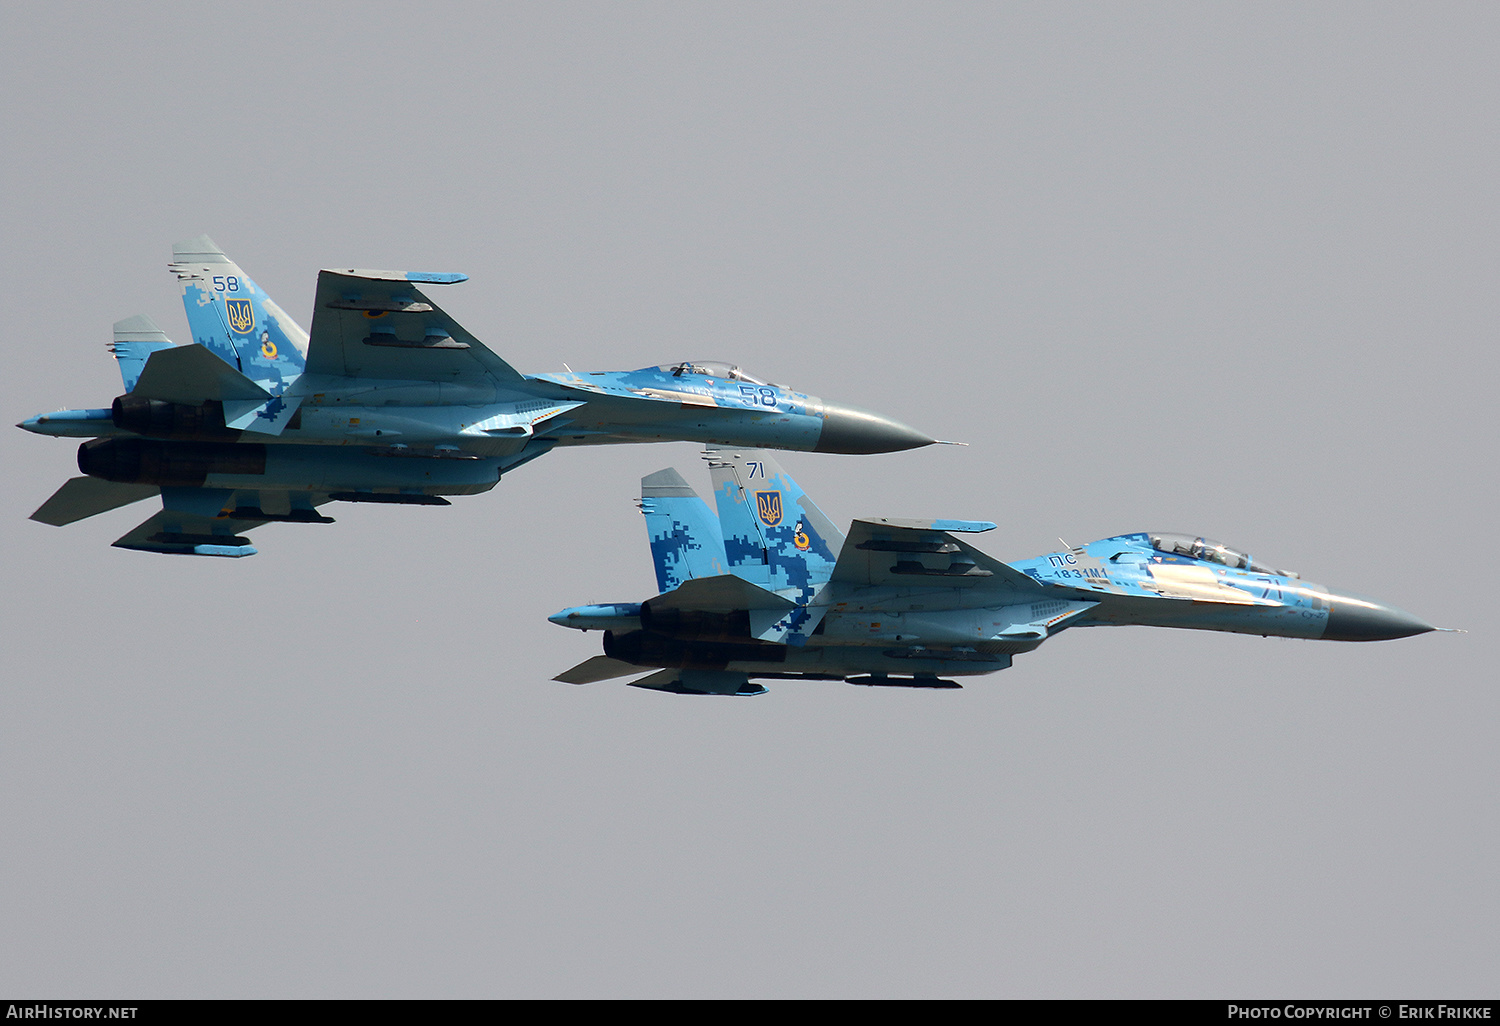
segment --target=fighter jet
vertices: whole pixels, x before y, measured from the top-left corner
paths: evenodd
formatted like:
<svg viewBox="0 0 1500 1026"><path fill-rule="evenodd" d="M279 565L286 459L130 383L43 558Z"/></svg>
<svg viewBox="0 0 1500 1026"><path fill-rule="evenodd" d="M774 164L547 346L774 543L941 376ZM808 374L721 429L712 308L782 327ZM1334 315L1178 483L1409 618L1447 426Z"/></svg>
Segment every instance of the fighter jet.
<svg viewBox="0 0 1500 1026"><path fill-rule="evenodd" d="M112 347L126 391L107 408L68 410L31 418L17 426L39 434L87 438L77 453L80 471L31 516L56 527L159 494L163 509L113 544L123 548L174 554L245 556L257 552L243 533L266 522L331 523L317 508L333 501L449 505L445 496L485 492L504 474L560 446L680 440L836 453L891 452L933 444L934 439L884 416L825 401L757 378L728 363L690 360L624 372L521 374L454 321L420 287L463 282L467 276L349 269L320 271L310 334L304 331L205 235L176 245L170 269L179 280L193 342L178 346L143 315L116 322Z"/></svg>
<svg viewBox="0 0 1500 1026"><path fill-rule="evenodd" d="M1144 532L1120 535L1007 565L972 546L960 537L996 528L990 521L855 519L845 537L767 452L707 451L718 517L675 470L667 469L643 478L640 506L645 516L660 594L644 602L586 605L563 610L548 619L564 627L604 631L604 652L554 678L575 685L650 673L630 686L681 694L760 695L767 690L754 679L841 680L857 685L958 689L948 677L987 674L1010 667L1014 658L1072 627L1146 625L1337 641L1385 641L1440 629L1379 601L1332 591L1220 543L1190 534Z"/></svg>

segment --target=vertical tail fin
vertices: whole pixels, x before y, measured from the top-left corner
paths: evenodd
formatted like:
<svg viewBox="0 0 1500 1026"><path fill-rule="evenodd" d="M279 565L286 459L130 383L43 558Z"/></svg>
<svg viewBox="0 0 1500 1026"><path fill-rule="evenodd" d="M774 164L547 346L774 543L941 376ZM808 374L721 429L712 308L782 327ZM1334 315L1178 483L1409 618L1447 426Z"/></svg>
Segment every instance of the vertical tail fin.
<svg viewBox="0 0 1500 1026"><path fill-rule="evenodd" d="M733 573L773 590L800 589L799 604L806 604L830 577L845 539L841 533L767 451L711 450L707 452L727 559Z"/></svg>
<svg viewBox="0 0 1500 1026"><path fill-rule="evenodd" d="M641 510L645 516L659 591L663 593L674 590L689 579L721 575L727 572L723 543L718 523L704 502L675 470L666 469L642 478Z"/></svg>
<svg viewBox="0 0 1500 1026"><path fill-rule="evenodd" d="M272 394L279 395L304 369L309 336L205 235L175 244L170 268L181 281L183 302L193 338Z"/></svg>
<svg viewBox="0 0 1500 1026"><path fill-rule="evenodd" d="M113 340L109 348L117 360L126 393L133 390L150 355L158 350L171 348L175 346L148 316L137 315L115 322Z"/></svg>

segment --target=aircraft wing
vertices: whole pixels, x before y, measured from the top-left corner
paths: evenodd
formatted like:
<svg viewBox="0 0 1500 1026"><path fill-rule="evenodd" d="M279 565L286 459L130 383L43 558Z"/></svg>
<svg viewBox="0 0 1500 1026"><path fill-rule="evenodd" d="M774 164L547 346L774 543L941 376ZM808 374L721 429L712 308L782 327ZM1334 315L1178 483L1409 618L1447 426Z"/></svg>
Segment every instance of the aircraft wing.
<svg viewBox="0 0 1500 1026"><path fill-rule="evenodd" d="M319 273L306 367L309 375L469 384L515 385L525 378L480 342L417 288L417 284L448 284L466 280L466 275L428 274L362 270L324 270Z"/></svg>
<svg viewBox="0 0 1500 1026"><path fill-rule="evenodd" d="M829 581L857 586L982 588L986 590L1032 592L1044 588L1038 581L954 537L952 532L977 532L994 528L992 523L948 520L901 520L886 518L854 520Z"/></svg>

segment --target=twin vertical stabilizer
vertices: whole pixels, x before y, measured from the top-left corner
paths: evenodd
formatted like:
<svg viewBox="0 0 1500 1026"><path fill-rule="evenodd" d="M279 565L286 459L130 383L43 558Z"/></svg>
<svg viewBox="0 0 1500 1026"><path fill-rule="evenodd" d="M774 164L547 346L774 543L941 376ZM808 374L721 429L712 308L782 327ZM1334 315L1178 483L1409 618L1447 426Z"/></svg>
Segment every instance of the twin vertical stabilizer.
<svg viewBox="0 0 1500 1026"><path fill-rule="evenodd" d="M688 580L722 575L728 571L719 524L703 501L676 470L668 468L643 478L640 508L645 516L659 592L673 591Z"/></svg>
<svg viewBox="0 0 1500 1026"><path fill-rule="evenodd" d="M811 499L767 452L755 450L711 450L707 452L726 555L734 574L782 594L790 588L798 593L793 597L800 605L808 604L831 575L845 538Z"/></svg>
<svg viewBox="0 0 1500 1026"><path fill-rule="evenodd" d="M168 268L178 276L193 342L205 347L272 395L279 396L304 370L309 336L205 234L173 246L174 261Z"/></svg>
<svg viewBox="0 0 1500 1026"><path fill-rule="evenodd" d="M726 608L748 610L752 638L802 645L826 609L817 602L837 562L844 538L790 476L766 452L710 449L706 452L714 485L718 519L675 470L667 469L643 478L641 508L645 514L661 598L653 602L664 607L683 595L690 581L694 589L736 587L735 598ZM689 606L702 607L704 595L695 590Z"/></svg>
<svg viewBox="0 0 1500 1026"><path fill-rule="evenodd" d="M115 322L110 352L116 357L126 393L134 389L148 359L154 352L173 348L174 344L150 318L144 315L137 315Z"/></svg>
<svg viewBox="0 0 1500 1026"><path fill-rule="evenodd" d="M640 505L646 519L658 587L665 594L691 580L730 574L805 607L830 578L845 538L775 460L763 451L708 449L704 457L709 461L718 517L675 470L668 468L643 478Z"/></svg>

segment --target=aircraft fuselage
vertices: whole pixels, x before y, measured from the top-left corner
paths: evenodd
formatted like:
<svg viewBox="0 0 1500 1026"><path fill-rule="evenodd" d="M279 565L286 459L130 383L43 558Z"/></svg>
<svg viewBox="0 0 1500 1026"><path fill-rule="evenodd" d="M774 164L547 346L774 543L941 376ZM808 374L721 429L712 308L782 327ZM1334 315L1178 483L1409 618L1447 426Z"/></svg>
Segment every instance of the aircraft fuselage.
<svg viewBox="0 0 1500 1026"><path fill-rule="evenodd" d="M725 444L774 445L810 451L875 451L921 437L901 425L782 388L649 370L532 377L535 392L501 394L494 388L428 382L350 383L336 379L297 382L285 398L296 406L278 435L226 427L223 403L181 404L120 398L111 409L70 411L33 418L20 426L35 433L109 440L84 444L78 456L82 472L105 480L181 487L289 489L317 492L402 492L435 495L473 494L493 487L502 474L558 446L682 440Z"/></svg>
<svg viewBox="0 0 1500 1026"><path fill-rule="evenodd" d="M1303 581L1297 575L1256 567L1239 567L1159 549L1145 533L1110 538L1009 565L1047 588L1005 594L967 582L956 587L857 587L831 582L817 598L823 614L816 630L799 645L732 636L721 627L673 628L650 616L650 603L575 607L552 616L553 622L579 629L606 630L605 655L632 665L737 673L770 678L846 679L859 676L909 678L919 686L928 678L987 674L1010 666L1014 655L1032 651L1050 637L1068 628L1098 626L1158 626L1294 638L1355 641L1384 640L1425 632L1433 628L1391 606ZM911 575L943 570L938 561L905 556Z"/></svg>

